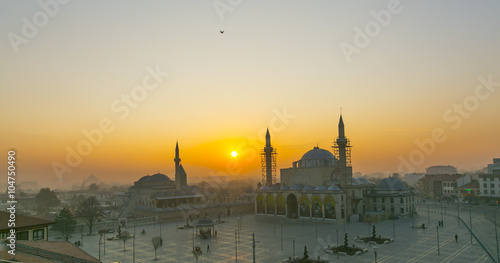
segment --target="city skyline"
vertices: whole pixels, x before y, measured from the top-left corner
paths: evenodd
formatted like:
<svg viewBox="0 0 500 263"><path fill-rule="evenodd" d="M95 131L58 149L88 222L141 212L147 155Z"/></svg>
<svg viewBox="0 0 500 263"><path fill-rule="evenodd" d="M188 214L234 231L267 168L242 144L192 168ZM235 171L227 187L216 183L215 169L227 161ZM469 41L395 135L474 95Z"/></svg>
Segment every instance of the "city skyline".
<svg viewBox="0 0 500 263"><path fill-rule="evenodd" d="M500 124L495 121L500 111L500 50L500 34L493 29L500 27L500 18L496 13L500 3L486 0L481 5L465 1L428 3L406 1L342 2L320 2L313 4L298 2L279 3L234 1L229 10L210 2L152 2L148 3L39 1L35 2L5 2L0 5L2 42L0 72L2 123L0 140L5 150L16 148L20 181L78 182L92 173L104 181L133 181L146 174L160 171L173 179L175 142L179 142L180 156L189 178L223 174L261 178L260 155L266 128L270 130L273 146L277 151L277 169L288 168L306 152L316 146L330 151L337 134L337 122L342 110L347 136L352 143L353 173L409 172L403 160L408 161L416 172L424 172L426 167L434 165L452 165L460 169L481 169L500 156ZM80 159L71 164L66 160L69 151L76 151L79 145L85 149Z"/></svg>

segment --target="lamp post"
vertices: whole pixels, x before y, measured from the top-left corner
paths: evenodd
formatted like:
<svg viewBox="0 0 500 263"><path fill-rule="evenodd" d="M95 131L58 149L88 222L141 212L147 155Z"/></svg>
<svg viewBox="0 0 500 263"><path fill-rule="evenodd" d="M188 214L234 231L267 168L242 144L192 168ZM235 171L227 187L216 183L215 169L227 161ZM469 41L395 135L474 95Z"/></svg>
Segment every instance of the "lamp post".
<svg viewBox="0 0 500 263"><path fill-rule="evenodd" d="M440 251L439 236L439 226L436 226L437 232L437 241L438 251L438 255L440 255Z"/></svg>
<svg viewBox="0 0 500 263"><path fill-rule="evenodd" d="M378 247L374 246L372 247L374 251L375 263L377 263L377 248Z"/></svg>
<svg viewBox="0 0 500 263"><path fill-rule="evenodd" d="M283 224L281 221L280 225L280 229L281 231L280 230L281 240L281 250L283 250Z"/></svg>
<svg viewBox="0 0 500 263"><path fill-rule="evenodd" d="M469 207L470 215L470 230L471 236L470 234L471 240L471 246L473 241L472 226L472 218L471 216L472 206Z"/></svg>
<svg viewBox="0 0 500 263"><path fill-rule="evenodd" d="M105 238L106 234L105 232L104 235L104 246L103 244L104 248L103 254L105 255L106 249L105 251L105 246L106 236Z"/></svg>
<svg viewBox="0 0 500 263"><path fill-rule="evenodd" d="M237 230L235 230L235 262L239 261L238 260L237 244Z"/></svg>
<svg viewBox="0 0 500 263"><path fill-rule="evenodd" d="M339 245L338 232L338 224L336 228L336 233L337 245L337 251L338 249ZM339 257L338 250L337 253L337 260Z"/></svg>
<svg viewBox="0 0 500 263"><path fill-rule="evenodd" d="M292 237L293 243L293 258L295 261L295 236Z"/></svg>
<svg viewBox="0 0 500 263"><path fill-rule="evenodd" d="M135 232L136 228L136 218L134 218L134 227L133 242L133 262L135 263L135 244L136 230Z"/></svg>
<svg viewBox="0 0 500 263"><path fill-rule="evenodd" d="M101 234L99 241L99 257L98 258L100 262L101 260L101 246L102 236Z"/></svg>
<svg viewBox="0 0 500 263"><path fill-rule="evenodd" d="M255 256L255 246L256 248L255 243L255 233L252 234L253 240L253 247L252 245L253 249L253 263L257 262L256 261Z"/></svg>
<svg viewBox="0 0 500 263"><path fill-rule="evenodd" d="M497 262L500 262L500 256L498 240L497 226L496 221L496 213L500 207L500 206L497 206L497 208L494 213L494 222L495 232L496 242L497 258Z"/></svg>

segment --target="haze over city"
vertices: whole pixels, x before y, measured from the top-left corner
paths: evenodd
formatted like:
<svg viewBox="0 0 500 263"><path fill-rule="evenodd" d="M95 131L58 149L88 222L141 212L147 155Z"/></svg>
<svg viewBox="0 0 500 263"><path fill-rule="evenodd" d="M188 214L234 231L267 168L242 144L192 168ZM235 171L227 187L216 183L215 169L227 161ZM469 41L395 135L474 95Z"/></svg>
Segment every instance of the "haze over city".
<svg viewBox="0 0 500 263"><path fill-rule="evenodd" d="M397 6L389 7L387 1L321 1L312 3L296 1L243 1L228 11L217 10L211 1L154 1L150 2L96 1L72 1L59 7L43 26L37 26L32 16L44 8L34 1L9 1L0 3L1 58L0 73L2 122L0 141L5 151L15 148L18 158L17 167L20 181L57 182L79 182L93 173L102 181L130 183L147 174L161 172L173 177L175 142L179 142L182 161L191 178L229 174L233 176L259 179L261 175L260 151L264 144L265 129L269 128L277 154L277 168L286 168L315 146L330 150L337 135L338 118L342 110L347 134L352 143L353 171L365 174L379 172L410 172L406 168L401 171L401 158L408 161L415 151L423 152L424 159L413 167L415 172L422 172L430 165L451 165L468 170L482 169L499 155L500 67L499 3L495 1L472 2L468 1L401 1ZM75 151L84 140L87 147L76 165L68 165L68 152ZM375 35L368 25L374 21L379 25ZM37 31L26 37L30 22ZM437 128L439 135L439 143L431 135ZM357 50L346 54L347 45Z"/></svg>

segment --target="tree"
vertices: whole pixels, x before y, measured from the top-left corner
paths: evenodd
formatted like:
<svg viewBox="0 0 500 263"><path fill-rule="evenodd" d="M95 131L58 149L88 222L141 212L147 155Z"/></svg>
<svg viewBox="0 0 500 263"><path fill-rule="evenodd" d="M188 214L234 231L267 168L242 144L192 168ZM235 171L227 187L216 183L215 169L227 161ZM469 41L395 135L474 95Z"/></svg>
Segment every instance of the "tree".
<svg viewBox="0 0 500 263"><path fill-rule="evenodd" d="M51 191L50 188L41 188L39 193L38 193L36 197L37 207L38 212L40 212L48 210L48 208L57 206L60 204L60 200L57 197L54 191Z"/></svg>
<svg viewBox="0 0 500 263"><path fill-rule="evenodd" d="M71 212L66 208L61 209L56 217L55 220L56 223L52 226L52 229L61 233L63 237L67 242L67 237L73 233L75 229L75 226L77 222L73 218Z"/></svg>
<svg viewBox="0 0 500 263"><path fill-rule="evenodd" d="M153 237L152 240L153 245L155 252L155 260L157 260L157 248L160 246L161 242L161 237L157 236L155 237Z"/></svg>
<svg viewBox="0 0 500 263"><path fill-rule="evenodd" d="M376 230L375 225L373 225L372 238L376 238Z"/></svg>
<svg viewBox="0 0 500 263"><path fill-rule="evenodd" d="M99 187L96 183L92 183L94 184L89 185L88 190L92 192L94 192L98 190L99 188Z"/></svg>
<svg viewBox="0 0 500 263"><path fill-rule="evenodd" d="M307 246L304 246L304 255L303 259L308 259L309 258L308 253Z"/></svg>
<svg viewBox="0 0 500 263"><path fill-rule="evenodd" d="M123 242L124 250L125 251L126 251L125 246L126 241L130 239L131 237L132 239L132 236L129 231L123 231L121 235L121 238Z"/></svg>
<svg viewBox="0 0 500 263"><path fill-rule="evenodd" d="M83 219L85 223L89 228L89 234L93 233L92 232L93 225L97 222L98 218L102 215L102 213L99 202L98 202L94 196L91 196L81 203L78 208L77 213L78 216L83 218Z"/></svg>
<svg viewBox="0 0 500 263"><path fill-rule="evenodd" d="M349 234L345 233L344 244L344 246L347 250L348 244L348 235Z"/></svg>

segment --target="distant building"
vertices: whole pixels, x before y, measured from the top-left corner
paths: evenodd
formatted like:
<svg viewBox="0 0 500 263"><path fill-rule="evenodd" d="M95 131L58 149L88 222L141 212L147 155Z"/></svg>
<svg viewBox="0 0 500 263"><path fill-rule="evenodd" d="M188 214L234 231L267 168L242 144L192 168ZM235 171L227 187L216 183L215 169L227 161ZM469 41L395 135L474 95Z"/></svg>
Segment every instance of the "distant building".
<svg viewBox="0 0 500 263"><path fill-rule="evenodd" d="M487 168L488 170L488 174L493 174L494 172L494 170L500 170L500 158L494 158L493 160L493 164L488 164Z"/></svg>
<svg viewBox="0 0 500 263"><path fill-rule="evenodd" d="M461 186L459 186L459 196L462 200L471 201L477 202L479 197L481 196L480 188L479 184L480 185L478 180L472 180L471 182Z"/></svg>
<svg viewBox="0 0 500 263"><path fill-rule="evenodd" d="M422 173L412 173L410 174L406 174L404 178L404 180L407 184L408 186L413 187L418 187L418 180L426 175Z"/></svg>
<svg viewBox="0 0 500 263"><path fill-rule="evenodd" d="M448 174L441 175L437 174L433 174L427 175L419 179L418 187L420 195L423 197L438 198L446 197L454 199L454 198L458 197L458 186L465 184L470 183L470 176L467 177L463 175L455 174L450 175Z"/></svg>
<svg viewBox="0 0 500 263"><path fill-rule="evenodd" d="M439 165L437 166L433 166L426 168L426 174L429 175L442 175L447 174L449 175L458 173L456 167L448 165Z"/></svg>
<svg viewBox="0 0 500 263"><path fill-rule="evenodd" d="M479 181L480 193L481 197L483 197L487 200L500 200L500 170L494 169L492 174L480 174L479 177Z"/></svg>
<svg viewBox="0 0 500 263"><path fill-rule="evenodd" d="M14 228L16 236L16 240L24 240L31 241L48 240L48 227L56 222L48 220L33 217L16 214L16 219ZM0 240L5 240L10 234L10 228L7 223L10 216L9 212L0 211L0 222L3 222L0 225Z"/></svg>
<svg viewBox="0 0 500 263"><path fill-rule="evenodd" d="M371 218L365 221L374 222L378 222L382 219L375 217L378 216L383 215L387 217L389 216L393 218L398 217L410 216L415 211L414 196L414 192L399 180L395 178L390 177L384 179L373 188L365 193L366 207L366 217ZM390 218L381 218L385 220Z"/></svg>

